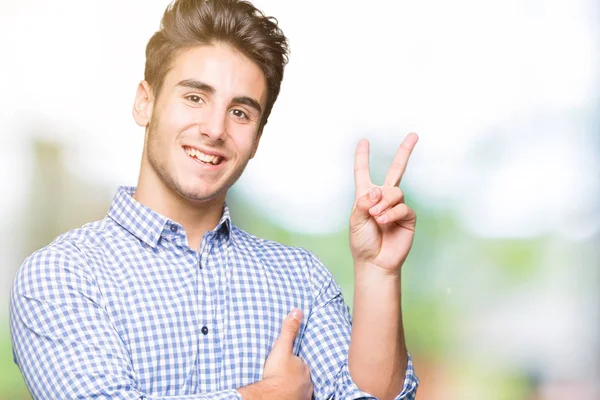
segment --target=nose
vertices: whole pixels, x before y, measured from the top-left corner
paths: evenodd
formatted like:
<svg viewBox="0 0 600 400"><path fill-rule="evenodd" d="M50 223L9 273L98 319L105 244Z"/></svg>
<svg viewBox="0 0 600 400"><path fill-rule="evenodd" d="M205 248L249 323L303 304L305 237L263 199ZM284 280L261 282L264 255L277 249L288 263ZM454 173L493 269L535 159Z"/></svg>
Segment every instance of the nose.
<svg viewBox="0 0 600 400"><path fill-rule="evenodd" d="M202 120L200 124L200 131L201 135L207 137L212 140L216 141L221 140L219 141L223 141L226 133L225 124L225 119L226 115L225 112L220 110L216 107L212 107L205 110L207 112L203 113Z"/></svg>

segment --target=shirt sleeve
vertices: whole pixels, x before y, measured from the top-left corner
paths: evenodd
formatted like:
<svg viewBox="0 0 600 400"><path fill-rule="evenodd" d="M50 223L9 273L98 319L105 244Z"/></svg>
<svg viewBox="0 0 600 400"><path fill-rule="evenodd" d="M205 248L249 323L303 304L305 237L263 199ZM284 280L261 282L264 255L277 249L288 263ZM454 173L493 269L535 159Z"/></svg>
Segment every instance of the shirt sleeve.
<svg viewBox="0 0 600 400"><path fill-rule="evenodd" d="M351 324L351 315L348 307L344 302L341 290L330 273L316 257L308 253L314 297L313 306L307 320L300 343L299 356L309 364L314 388L314 396L315 400L334 399L376 399L376 397L360 390L351 378L348 367L348 354L350 342ZM395 400L414 400L419 383L414 371L411 357L408 353L408 361L403 388Z"/></svg>
<svg viewBox="0 0 600 400"><path fill-rule="evenodd" d="M158 397L145 394L141 391L127 350L113 326L103 306L102 296L81 254L47 247L35 253L24 262L13 283L10 300L10 323L14 358L34 399L67 399L180 400L240 400L241 396L235 389L196 395Z"/></svg>

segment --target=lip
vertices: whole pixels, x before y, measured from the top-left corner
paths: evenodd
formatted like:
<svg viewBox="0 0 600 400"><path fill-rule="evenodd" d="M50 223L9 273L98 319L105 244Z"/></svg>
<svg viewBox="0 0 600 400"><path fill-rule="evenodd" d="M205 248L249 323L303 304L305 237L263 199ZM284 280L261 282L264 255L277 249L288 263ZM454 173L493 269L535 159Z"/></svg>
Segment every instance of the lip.
<svg viewBox="0 0 600 400"><path fill-rule="evenodd" d="M217 151L213 150L210 150L196 146L188 145L183 145L182 147L185 153L185 148L189 148L200 151L201 152L208 155L213 156L218 156L222 158L222 162L226 161L226 157L221 153Z"/></svg>

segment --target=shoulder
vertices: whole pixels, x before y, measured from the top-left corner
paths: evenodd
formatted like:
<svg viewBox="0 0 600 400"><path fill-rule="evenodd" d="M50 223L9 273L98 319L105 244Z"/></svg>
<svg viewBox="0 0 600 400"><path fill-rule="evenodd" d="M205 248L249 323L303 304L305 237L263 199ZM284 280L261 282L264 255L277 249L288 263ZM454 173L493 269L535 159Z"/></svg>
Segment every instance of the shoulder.
<svg viewBox="0 0 600 400"><path fill-rule="evenodd" d="M58 236L49 244L34 252L24 260L15 277L13 284L13 290L23 293L33 291L39 293L42 289L61 284L70 285L76 281L89 282L93 281L93 274L87 264L87 254L90 250L98 246L98 242L105 233L105 219L89 223L79 228L64 233Z"/></svg>

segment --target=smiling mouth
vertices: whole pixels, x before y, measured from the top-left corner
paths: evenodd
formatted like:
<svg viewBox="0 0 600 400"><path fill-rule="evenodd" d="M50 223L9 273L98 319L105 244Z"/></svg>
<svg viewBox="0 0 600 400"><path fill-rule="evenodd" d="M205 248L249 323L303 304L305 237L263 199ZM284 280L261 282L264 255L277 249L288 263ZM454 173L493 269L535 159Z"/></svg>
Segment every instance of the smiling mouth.
<svg viewBox="0 0 600 400"><path fill-rule="evenodd" d="M215 156L206 154L199 151L199 150L187 147L184 147L185 152L191 157L199 161L204 164L211 165L218 165L222 162L224 158L220 156Z"/></svg>

